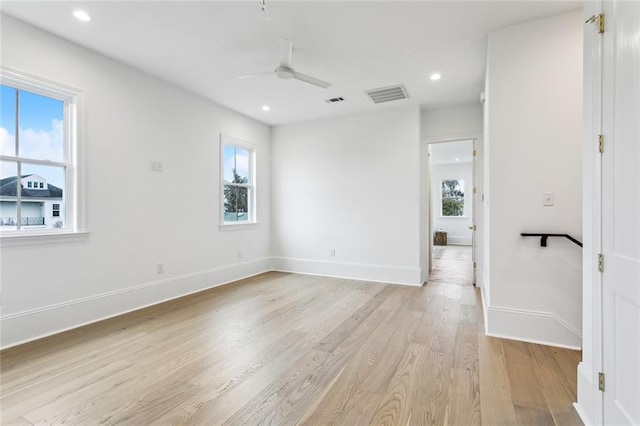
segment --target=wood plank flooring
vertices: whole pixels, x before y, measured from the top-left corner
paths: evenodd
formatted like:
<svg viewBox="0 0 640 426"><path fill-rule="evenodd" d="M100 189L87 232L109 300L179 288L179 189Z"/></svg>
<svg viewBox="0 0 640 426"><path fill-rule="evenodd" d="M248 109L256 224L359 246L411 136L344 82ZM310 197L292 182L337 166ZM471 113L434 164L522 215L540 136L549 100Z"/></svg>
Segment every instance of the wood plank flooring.
<svg viewBox="0 0 640 426"><path fill-rule="evenodd" d="M571 404L576 400L576 369L580 352L499 339L484 336L479 292L470 284L469 248L448 246L436 264L430 283L421 288L280 273L269 273L0 352L0 421L3 425L68 424L91 425L95 424L310 425L477 425L481 424L582 425Z"/></svg>

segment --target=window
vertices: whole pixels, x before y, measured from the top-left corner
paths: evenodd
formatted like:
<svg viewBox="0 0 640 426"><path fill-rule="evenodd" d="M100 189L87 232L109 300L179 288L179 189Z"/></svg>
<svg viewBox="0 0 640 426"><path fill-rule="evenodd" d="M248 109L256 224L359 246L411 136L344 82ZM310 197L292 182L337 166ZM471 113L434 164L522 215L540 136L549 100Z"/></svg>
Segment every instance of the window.
<svg viewBox="0 0 640 426"><path fill-rule="evenodd" d="M464 180L451 180L442 180L442 216L452 217L453 216L464 216Z"/></svg>
<svg viewBox="0 0 640 426"><path fill-rule="evenodd" d="M254 150L249 144L221 134L222 214L222 224L255 223L254 194Z"/></svg>
<svg viewBox="0 0 640 426"><path fill-rule="evenodd" d="M47 232L54 229L74 232L78 230L78 207L76 165L76 104L80 92L1 69L0 104L0 229L1 235L27 234L35 230ZM45 215L50 210L56 221ZM30 187L39 191L24 191Z"/></svg>

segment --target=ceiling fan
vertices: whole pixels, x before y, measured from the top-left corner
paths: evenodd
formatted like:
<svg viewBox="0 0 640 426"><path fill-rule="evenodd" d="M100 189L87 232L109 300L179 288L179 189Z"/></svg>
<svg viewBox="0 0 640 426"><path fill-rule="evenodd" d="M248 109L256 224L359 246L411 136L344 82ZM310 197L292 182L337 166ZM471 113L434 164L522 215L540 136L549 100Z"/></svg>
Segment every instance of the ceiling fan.
<svg viewBox="0 0 640 426"><path fill-rule="evenodd" d="M244 79L273 74L282 79L296 79L325 89L331 87L332 84L308 75L295 71L291 65L293 45L292 41L281 39L280 42L280 51L281 57L280 64L274 71L257 73L244 74L237 77L241 79Z"/></svg>

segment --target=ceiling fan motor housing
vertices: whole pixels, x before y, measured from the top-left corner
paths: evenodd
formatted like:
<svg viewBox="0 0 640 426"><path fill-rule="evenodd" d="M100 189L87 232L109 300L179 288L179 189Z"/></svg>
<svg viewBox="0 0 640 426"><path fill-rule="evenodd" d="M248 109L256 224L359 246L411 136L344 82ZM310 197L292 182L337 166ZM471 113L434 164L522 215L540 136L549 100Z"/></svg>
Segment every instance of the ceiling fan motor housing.
<svg viewBox="0 0 640 426"><path fill-rule="evenodd" d="M293 69L290 68L285 66L278 66L280 67L276 68L275 72L277 76L278 77L282 79L290 79L294 78L294 73Z"/></svg>

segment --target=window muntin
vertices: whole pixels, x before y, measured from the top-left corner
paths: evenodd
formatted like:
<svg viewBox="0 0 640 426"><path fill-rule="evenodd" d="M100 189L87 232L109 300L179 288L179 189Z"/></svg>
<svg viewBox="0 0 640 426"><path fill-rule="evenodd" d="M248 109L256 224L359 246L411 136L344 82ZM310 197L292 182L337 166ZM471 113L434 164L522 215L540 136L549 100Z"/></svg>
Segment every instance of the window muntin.
<svg viewBox="0 0 640 426"><path fill-rule="evenodd" d="M441 203L442 201L442 208L441 212L443 217L460 217L464 216L464 180L458 179L443 179L441 184L442 194Z"/></svg>
<svg viewBox="0 0 640 426"><path fill-rule="evenodd" d="M222 224L255 223L254 194L254 159L255 151L249 144L227 136L221 135L221 142L222 208Z"/></svg>
<svg viewBox="0 0 640 426"><path fill-rule="evenodd" d="M1 80L0 91L0 180L0 235L39 233L53 231L79 231L76 165L76 121L75 112L79 92L74 90L3 69L0 73ZM54 214L53 203L59 205Z"/></svg>

